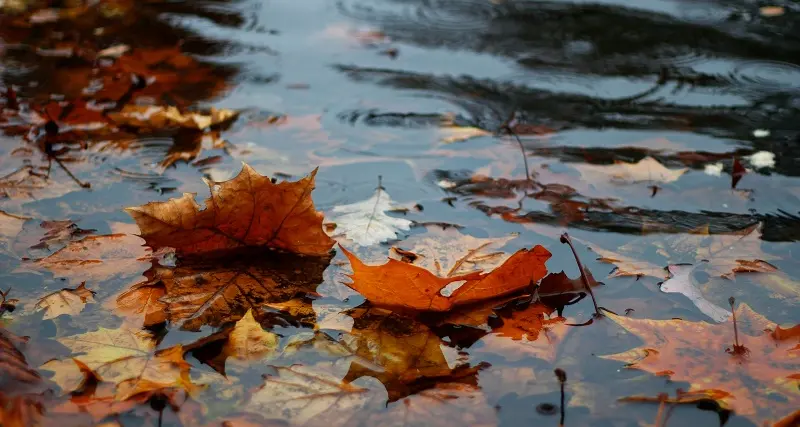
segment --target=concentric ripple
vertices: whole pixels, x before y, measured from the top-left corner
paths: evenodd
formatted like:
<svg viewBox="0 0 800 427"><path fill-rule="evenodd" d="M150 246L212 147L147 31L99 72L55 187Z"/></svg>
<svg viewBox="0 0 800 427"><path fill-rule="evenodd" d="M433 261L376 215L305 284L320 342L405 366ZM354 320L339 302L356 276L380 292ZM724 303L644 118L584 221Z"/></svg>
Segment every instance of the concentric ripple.
<svg viewBox="0 0 800 427"><path fill-rule="evenodd" d="M501 13L498 6L489 1L483 0L438 0L422 1L394 0L380 6L357 0L342 0L338 2L338 7L342 14L354 19L362 20L397 29L423 28L428 31L473 31L487 28L493 19Z"/></svg>

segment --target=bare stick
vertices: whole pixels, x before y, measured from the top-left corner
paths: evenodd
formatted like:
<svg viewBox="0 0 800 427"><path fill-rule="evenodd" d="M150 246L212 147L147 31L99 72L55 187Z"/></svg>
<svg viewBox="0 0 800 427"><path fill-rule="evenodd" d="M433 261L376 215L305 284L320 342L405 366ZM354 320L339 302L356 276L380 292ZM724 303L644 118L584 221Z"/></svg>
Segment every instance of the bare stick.
<svg viewBox="0 0 800 427"><path fill-rule="evenodd" d="M576 260L576 262L579 268L582 281L586 289L592 300L594 306L595 312L595 317L601 317L602 315L598 306L586 274L583 265L569 236L565 231L560 238L561 243L569 245Z"/></svg>

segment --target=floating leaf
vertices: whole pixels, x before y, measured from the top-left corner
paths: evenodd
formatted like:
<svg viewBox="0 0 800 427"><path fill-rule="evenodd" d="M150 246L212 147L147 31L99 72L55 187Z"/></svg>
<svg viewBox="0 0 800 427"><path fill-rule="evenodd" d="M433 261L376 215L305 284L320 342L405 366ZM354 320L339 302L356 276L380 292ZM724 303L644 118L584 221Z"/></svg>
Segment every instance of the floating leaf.
<svg viewBox="0 0 800 427"><path fill-rule="evenodd" d="M48 256L23 265L20 269L44 269L48 270L58 277L67 277L73 282L103 282L115 277L127 277L138 274L145 270L150 262L148 251L142 246L143 240L136 236L125 234L113 234L109 235L89 236L78 241L72 242L63 248Z"/></svg>
<svg viewBox="0 0 800 427"><path fill-rule="evenodd" d="M141 128L157 129L174 128L178 127L201 130L210 128L214 126L221 126L231 122L238 116L238 112L232 110L211 108L207 113L191 112L182 113L176 107L170 106L166 107L150 106L126 105L121 111L109 113L108 117L118 125L122 125Z"/></svg>
<svg viewBox="0 0 800 427"><path fill-rule="evenodd" d="M577 167L585 178L590 181L596 181L609 180L615 183L632 183L651 182L670 183L676 181L688 170L687 168L677 169L668 169L657 160L648 156L635 163L628 163L619 161L612 165L593 165L583 164Z"/></svg>
<svg viewBox="0 0 800 427"><path fill-rule="evenodd" d="M716 305L705 298L700 290L693 282L692 273L695 269L694 266L686 264L668 265L670 276L660 287L661 291L667 293L679 293L685 295L701 312L717 322L721 322L727 319L730 315L729 311Z"/></svg>
<svg viewBox="0 0 800 427"><path fill-rule="evenodd" d="M274 184L270 179L259 174L245 163L241 172L233 179L223 182L209 182L210 195L203 210L195 203L193 194L185 193L183 197L165 202L152 202L140 207L126 209L136 221L147 244L154 249L165 247L174 247L179 255L199 254L251 246L264 246L306 255L323 256L328 254L334 242L322 230L323 215L315 210L311 197L316 170L300 181Z"/></svg>
<svg viewBox="0 0 800 427"><path fill-rule="evenodd" d="M733 233L710 234L708 226L700 227L688 233L674 235L652 234L620 247L618 253L596 247L592 249L601 255L599 261L616 265L616 269L612 272L611 277L620 276L652 276L664 279L670 278L668 272L661 267L646 261L640 261L637 257L644 249L655 247L658 253L668 261L664 264L697 263L707 260L707 267L714 275L729 279L733 278L735 273L752 272L775 272L777 268L765 260L774 258L760 251L761 239L760 225L757 224Z"/></svg>
<svg viewBox="0 0 800 427"><path fill-rule="evenodd" d="M731 319L719 324L678 320L656 320L638 319L608 314L609 318L643 341L643 345L623 353L602 357L626 363L628 368L644 370L656 375L668 376L674 381L684 381L691 384L689 392L699 392L708 390L723 392L720 403L732 409L738 414L749 418L760 424L760 420L774 417L776 413L788 413L800 405L800 366L797 362L800 334L776 334L780 327L754 311L744 303L736 309L739 343L746 349L743 353L731 348L734 343L734 327Z"/></svg>
<svg viewBox="0 0 800 427"><path fill-rule="evenodd" d="M481 252L496 240L483 241L465 236L458 246L444 246L435 242L430 245L434 252L426 251L423 256L410 252L402 255L436 269L431 270L409 263L390 258L386 264L375 266L366 265L353 254L342 248L353 268L352 283L347 284L375 305L429 311L447 311L456 306L491 299L519 291L541 279L546 273L545 262L552 254L539 244L532 249L522 249L511 255ZM451 286L459 286L450 296L441 295L442 290ZM481 261L494 268L490 272L481 268ZM465 251L453 252L454 247Z"/></svg>
<svg viewBox="0 0 800 427"><path fill-rule="evenodd" d="M369 246L395 238L401 230L409 230L412 222L402 218L397 218L387 215L386 212L394 208L394 204L388 193L380 187L372 197L364 201L346 205L337 206L333 208L331 218L336 224L335 234L343 236L361 246Z"/></svg>

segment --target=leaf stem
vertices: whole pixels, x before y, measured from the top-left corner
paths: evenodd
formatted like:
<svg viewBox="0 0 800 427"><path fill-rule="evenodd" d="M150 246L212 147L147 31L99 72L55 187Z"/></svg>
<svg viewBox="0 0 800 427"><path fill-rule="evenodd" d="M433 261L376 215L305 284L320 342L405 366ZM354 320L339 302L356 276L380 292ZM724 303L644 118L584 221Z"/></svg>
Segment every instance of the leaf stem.
<svg viewBox="0 0 800 427"><path fill-rule="evenodd" d="M559 381L560 385L560 418L559 427L563 427L565 420L565 385L567 378L565 371L559 368L555 368L554 372Z"/></svg>
<svg viewBox="0 0 800 427"><path fill-rule="evenodd" d="M594 317L601 317L602 315L596 301L596 299L591 288L588 278L583 265L569 236L565 231L560 238L561 243L568 244L571 249L574 256L577 264L579 268L582 281L586 289L592 300L594 306L595 312Z"/></svg>

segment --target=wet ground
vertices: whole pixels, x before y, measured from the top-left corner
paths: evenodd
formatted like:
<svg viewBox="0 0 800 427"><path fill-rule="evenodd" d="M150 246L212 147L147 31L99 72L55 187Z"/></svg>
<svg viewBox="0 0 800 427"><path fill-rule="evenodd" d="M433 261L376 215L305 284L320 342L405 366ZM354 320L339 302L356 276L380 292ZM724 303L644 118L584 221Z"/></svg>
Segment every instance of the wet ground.
<svg viewBox="0 0 800 427"><path fill-rule="evenodd" d="M463 233L485 238L519 232L510 249L542 244L553 253L547 270L579 276L571 251L557 239L564 230L577 239L579 256L603 286L594 292L603 307L639 318L709 320L685 295L661 293L654 278L606 277L614 266L599 262L589 246L615 251L626 244L639 244L639 256L665 267L665 259L645 233L656 229L664 239L705 226L714 234L759 226L760 249L781 272L779 277L744 273L733 280L703 277L704 298L723 308L731 295L777 323L799 323L800 269L794 259L800 252L800 7L792 1L538 1L440 0L246 1L147 2L130 9L116 1L120 14L91 10L71 20L0 16L0 88L12 88L19 102L41 110L48 103L83 99L97 105L131 96L133 102L193 108L226 108L242 112L233 124L206 132L126 129L111 135L84 129L86 113L60 112L58 134L73 125L84 144L68 139L57 146L64 168L54 163L40 139L47 121L23 114L5 120L0 141L1 210L41 221L72 220L81 229L104 235L132 219L121 209L192 192L204 198L208 190L202 178L220 181L235 177L244 161L262 174L295 180L319 166L314 201L321 212L369 198L380 184L399 205L421 205L404 216L417 223L456 223ZM576 328L551 360L498 351L481 340L460 349L472 363L489 362L477 378L500 425L557 425L558 418L536 412L537 405L559 400L551 369L562 366L570 376L566 425L632 426L654 421L657 405L618 404L615 399L632 394L651 395L687 387L595 356L622 352L638 342L610 324ZM77 333L90 326L112 324L106 304L91 305L79 317L42 320L29 303L13 314L6 327L39 340ZM3 254L2 286L26 302L64 286L58 275L20 272L18 259ZM646 178L621 182L595 166L637 162L649 156L673 170L688 169L676 179ZM143 54L113 78L95 70L113 66L115 58L81 56L80 51L122 46ZM670 424L719 425L719 414L683 405L673 412ZM139 276L142 270L92 284L98 301L111 299ZM333 302L345 295L350 308L363 300L335 281L334 262L318 292ZM563 312L575 324L590 320L594 307L587 297ZM192 343L198 333L170 330L164 343ZM532 380L521 386L505 377L511 369L532 369ZM749 171L732 187L735 160ZM752 425L750 418L733 416L726 426ZM140 76L154 76L140 90L128 92ZM18 174L39 173L50 163L48 178ZM763 5L782 7L780 15L763 10ZM46 248L29 256L40 257L58 248ZM421 234L425 227L414 227L408 234ZM288 337L294 329L275 327Z"/></svg>

